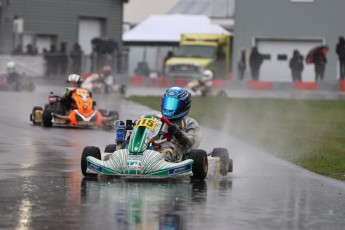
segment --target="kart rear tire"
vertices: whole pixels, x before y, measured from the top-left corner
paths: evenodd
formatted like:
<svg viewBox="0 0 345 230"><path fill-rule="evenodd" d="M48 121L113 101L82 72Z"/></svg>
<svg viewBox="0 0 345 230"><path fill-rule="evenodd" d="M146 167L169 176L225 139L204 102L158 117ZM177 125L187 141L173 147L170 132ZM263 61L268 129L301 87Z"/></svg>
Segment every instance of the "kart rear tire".
<svg viewBox="0 0 345 230"><path fill-rule="evenodd" d="M109 116L114 116L116 121L117 120L119 119L119 115L118 111L109 111Z"/></svg>
<svg viewBox="0 0 345 230"><path fill-rule="evenodd" d="M120 95L122 95L122 96L126 94L127 88L125 85L121 85L120 88L119 92L120 90Z"/></svg>
<svg viewBox="0 0 345 230"><path fill-rule="evenodd" d="M106 116L107 114L107 110L103 109L99 109L98 111L100 112L102 116Z"/></svg>
<svg viewBox="0 0 345 230"><path fill-rule="evenodd" d="M229 171L230 162L228 150L224 148L214 148L212 152L212 157L219 157L220 159L220 173L222 176L226 176ZM231 162L231 171L232 169L232 160Z"/></svg>
<svg viewBox="0 0 345 230"><path fill-rule="evenodd" d="M47 109L43 111L42 119L43 121L43 126L46 127L52 127L52 114L51 110Z"/></svg>
<svg viewBox="0 0 345 230"><path fill-rule="evenodd" d="M86 158L89 156L95 157L96 158L100 160L101 160L101 153L99 148L94 146L89 146L85 147L82 153L81 162L81 170L83 175L87 177L96 177L98 174L87 173L86 171L87 169L87 162Z"/></svg>
<svg viewBox="0 0 345 230"><path fill-rule="evenodd" d="M227 97L227 93L223 90L220 90L217 94L217 96L222 97Z"/></svg>
<svg viewBox="0 0 345 230"><path fill-rule="evenodd" d="M229 160L228 172L233 172L233 161L234 160L230 159Z"/></svg>
<svg viewBox="0 0 345 230"><path fill-rule="evenodd" d="M189 159L192 159L194 162L192 166L193 177L192 175L191 178L191 179L195 180L203 180L206 178L208 170L208 162L207 155L206 151L199 149L195 149L197 150L192 150L189 155Z"/></svg>
<svg viewBox="0 0 345 230"><path fill-rule="evenodd" d="M32 114L30 114L30 121L32 121L33 125L41 125L41 122L35 122L36 118L35 120L35 111L39 110L43 111L43 108L38 106L34 106L36 107L33 107L32 112Z"/></svg>

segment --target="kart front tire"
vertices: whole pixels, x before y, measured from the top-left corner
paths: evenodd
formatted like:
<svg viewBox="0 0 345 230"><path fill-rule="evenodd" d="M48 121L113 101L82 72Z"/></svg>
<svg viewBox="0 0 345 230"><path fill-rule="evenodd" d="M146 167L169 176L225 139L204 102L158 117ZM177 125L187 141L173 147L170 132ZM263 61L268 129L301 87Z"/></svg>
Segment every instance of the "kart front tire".
<svg viewBox="0 0 345 230"><path fill-rule="evenodd" d="M189 159L192 159L194 162L192 166L193 177L192 175L190 179L203 180L206 178L208 170L208 162L207 155L206 151L199 149L195 149L197 150L192 150L189 155Z"/></svg>
<svg viewBox="0 0 345 230"><path fill-rule="evenodd" d="M42 119L43 121L43 126L46 127L52 127L52 114L51 110L47 109L43 111Z"/></svg>
<svg viewBox="0 0 345 230"><path fill-rule="evenodd" d="M30 116L30 121L32 121L33 125L41 125L41 122L36 122L36 116L35 118L36 112L37 111L41 111L43 110L42 107L35 106L34 108L33 106L32 113Z"/></svg>
<svg viewBox="0 0 345 230"><path fill-rule="evenodd" d="M214 148L212 152L212 157L219 157L220 159L220 173L222 176L226 176L229 171L230 162L228 150L224 148ZM232 170L232 160L231 162L231 172Z"/></svg>
<svg viewBox="0 0 345 230"><path fill-rule="evenodd" d="M88 173L86 172L87 168L87 162L86 158L89 156L91 156L97 159L101 160L101 153L99 148L97 147L92 146L88 146L86 147L85 147L82 153L81 162L81 170L83 175L87 177L95 177L98 175L96 174Z"/></svg>

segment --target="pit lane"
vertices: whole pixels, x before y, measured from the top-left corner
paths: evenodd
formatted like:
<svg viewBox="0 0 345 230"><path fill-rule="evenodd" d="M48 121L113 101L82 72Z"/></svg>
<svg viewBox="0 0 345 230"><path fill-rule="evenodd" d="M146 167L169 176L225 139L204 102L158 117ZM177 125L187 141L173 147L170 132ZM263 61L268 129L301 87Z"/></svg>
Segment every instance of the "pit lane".
<svg viewBox="0 0 345 230"><path fill-rule="evenodd" d="M0 137L0 229L162 229L166 228L175 229L342 229L345 224L345 183L314 174L270 155L256 147L215 130L203 128L203 141L201 147L209 152L214 147L227 147L234 162L234 172L225 177L209 178L203 182L190 183L189 179L175 180L135 180L101 177L96 180L84 180L80 171L80 156L85 145L94 145L103 148L114 140L114 133L97 130L34 127L29 121L29 115L33 106L43 106L51 90L57 93L63 92L63 87L37 85L35 92L0 92L1 103L0 124L1 128ZM111 95L94 95L97 102L97 108L105 108L109 110L118 110L121 119L136 119L140 114L152 110L121 99L117 94Z"/></svg>

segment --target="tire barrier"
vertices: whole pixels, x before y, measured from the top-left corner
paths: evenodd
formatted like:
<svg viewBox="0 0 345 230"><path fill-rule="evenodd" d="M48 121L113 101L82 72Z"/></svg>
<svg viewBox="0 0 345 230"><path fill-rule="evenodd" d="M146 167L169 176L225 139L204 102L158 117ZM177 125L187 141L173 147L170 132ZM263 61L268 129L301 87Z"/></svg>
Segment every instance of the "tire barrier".
<svg viewBox="0 0 345 230"><path fill-rule="evenodd" d="M317 91L318 89L318 83L316 82L301 82L298 81L294 82L294 89L296 90L300 90Z"/></svg>
<svg viewBox="0 0 345 230"><path fill-rule="evenodd" d="M167 88L173 86L177 86L182 87L186 86L190 79L188 78L184 78L180 77L172 78L165 77L151 78L137 75L130 77L131 86L134 87L146 87L157 88L155 87L162 88ZM213 86L216 88L224 88L228 85L228 80L216 79L214 80L213 81Z"/></svg>
<svg viewBox="0 0 345 230"><path fill-rule="evenodd" d="M341 80L340 83L340 90L341 92L345 92L345 81L343 80Z"/></svg>
<svg viewBox="0 0 345 230"><path fill-rule="evenodd" d="M257 90L272 90L272 82L268 81L262 81L252 80L248 82L248 89Z"/></svg>
<svg viewBox="0 0 345 230"><path fill-rule="evenodd" d="M281 90L289 89L299 91L314 91L325 90L324 83L312 82L283 82L285 83L268 81L253 80L240 82L231 80L223 79L213 79L213 88L236 89L260 91ZM139 87L162 88L166 88L174 86L185 87L190 80L189 78L176 77L176 78L161 77L153 78L136 75L130 78L131 86L134 87ZM338 90L345 93L345 81L342 79L339 83ZM334 91L337 86L332 86Z"/></svg>

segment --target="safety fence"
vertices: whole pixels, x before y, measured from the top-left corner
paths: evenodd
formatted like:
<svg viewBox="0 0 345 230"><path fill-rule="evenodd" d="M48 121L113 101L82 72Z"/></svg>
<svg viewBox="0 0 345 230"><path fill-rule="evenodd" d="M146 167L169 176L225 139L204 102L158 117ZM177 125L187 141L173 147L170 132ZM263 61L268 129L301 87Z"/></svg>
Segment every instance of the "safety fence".
<svg viewBox="0 0 345 230"><path fill-rule="evenodd" d="M331 87L325 83L313 82L300 82L298 81L294 82L286 83L267 81L258 81L254 80L238 82L239 81L230 80L215 79L213 82L213 87L217 88L240 89L269 91L272 90L288 90L305 91L334 90L338 91L345 92L345 81L339 81L339 83L331 84ZM131 77L130 83L132 87L140 87L165 88L173 86L183 87L192 79L179 77L174 78L162 77L152 78L141 76L136 75Z"/></svg>
<svg viewBox="0 0 345 230"><path fill-rule="evenodd" d="M131 86L136 87L158 87L165 88L173 86L176 86L183 87L187 85L187 83L192 79L188 78L184 78L180 77L170 78L166 77L150 78L136 75L131 77ZM213 87L219 88L223 88L227 87L228 81L229 80L216 79L214 80L213 81Z"/></svg>

